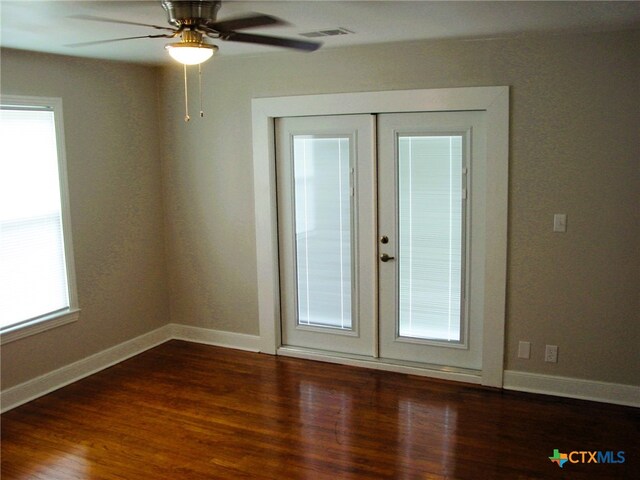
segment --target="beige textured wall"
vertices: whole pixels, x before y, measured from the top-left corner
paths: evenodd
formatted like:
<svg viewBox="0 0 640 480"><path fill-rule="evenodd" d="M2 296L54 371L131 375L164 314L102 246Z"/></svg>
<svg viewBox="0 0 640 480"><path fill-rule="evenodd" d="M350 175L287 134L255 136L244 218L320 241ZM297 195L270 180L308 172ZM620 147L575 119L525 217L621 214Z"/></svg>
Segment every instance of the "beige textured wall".
<svg viewBox="0 0 640 480"><path fill-rule="evenodd" d="M63 101L72 228L79 300L81 312L79 321L2 346L2 389L7 388L93 354L164 325L169 321L163 231L163 210L157 104L158 70L150 67L3 50L1 56L1 91L6 94L61 97Z"/></svg>
<svg viewBox="0 0 640 480"><path fill-rule="evenodd" d="M638 142L640 119L640 31L614 33L535 36L496 40L427 42L321 50L312 54L282 53L240 58L220 58L204 65L206 119L197 119L195 69L191 70L192 121L185 126L180 67L164 68L161 92L165 146L164 167L167 242L172 321L240 333L258 334L251 134L251 98L259 97L340 92L495 85L511 85L511 136L506 369L640 385L640 360L638 350L640 335L640 168ZM553 213L568 214L568 233L555 234L551 231ZM543 363L544 343L559 345L559 364ZM517 360L517 340L532 341L532 360Z"/></svg>
<svg viewBox="0 0 640 480"><path fill-rule="evenodd" d="M198 119L195 75L191 81L192 121L184 125L180 68L172 66L161 71L150 67L2 50L2 93L63 97L71 204L81 321L2 346L2 388L8 388L171 322L258 335L251 143L251 98L283 95L487 85L511 85L511 146L506 369L640 385L640 293L640 163L637 146L640 121L640 31L582 35L534 36L486 41L447 41L323 50L310 54L282 53L240 58L221 58L204 65L206 119ZM545 364L542 360L544 343L560 345L559 364ZM551 233L552 214L568 213L568 233ZM532 360L516 359L517 340L532 341ZM169 268L165 270L165 234Z"/></svg>

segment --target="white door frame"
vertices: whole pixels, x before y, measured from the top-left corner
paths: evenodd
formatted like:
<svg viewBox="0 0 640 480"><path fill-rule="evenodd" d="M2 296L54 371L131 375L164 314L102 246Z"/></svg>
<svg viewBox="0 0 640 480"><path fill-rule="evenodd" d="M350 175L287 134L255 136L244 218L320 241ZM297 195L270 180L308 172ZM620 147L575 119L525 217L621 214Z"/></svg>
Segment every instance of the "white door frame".
<svg viewBox="0 0 640 480"><path fill-rule="evenodd" d="M281 344L280 327L279 268L275 165L274 119L280 117L349 114L421 112L480 110L486 112L487 138L486 235L484 320L482 375L477 383L495 387L503 387L507 241L509 98L509 86L494 87L466 87L460 88L349 93L263 98L252 99L254 188L260 348L262 353L275 354ZM392 365L374 367L394 370Z"/></svg>

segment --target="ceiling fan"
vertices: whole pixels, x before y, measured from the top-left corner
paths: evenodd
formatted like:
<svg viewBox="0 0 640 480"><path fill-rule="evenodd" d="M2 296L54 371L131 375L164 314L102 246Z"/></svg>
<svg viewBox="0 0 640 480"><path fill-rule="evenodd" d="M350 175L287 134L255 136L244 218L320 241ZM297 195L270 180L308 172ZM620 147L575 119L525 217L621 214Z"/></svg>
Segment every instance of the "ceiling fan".
<svg viewBox="0 0 640 480"><path fill-rule="evenodd" d="M320 47L322 43L310 41L246 33L237 31L249 28L271 25L286 25L284 21L272 16L261 14L254 14L217 21L217 14L222 2L218 0L161 0L161 5L167 14L169 26L163 26L85 15L72 16L77 19L148 27L158 30L163 30L170 33L145 35L72 44L68 46L78 47L144 38L180 38L180 42L170 43L165 47L173 58L186 65L199 64L209 59L218 48L216 45L206 42L206 38L282 47L305 51L314 51Z"/></svg>
<svg viewBox="0 0 640 480"><path fill-rule="evenodd" d="M169 26L162 26L87 15L79 15L71 17L76 19L147 27L168 32L169 33L153 34L78 43L67 46L78 47L145 38L172 38L180 37L180 41L168 44L165 46L171 57L184 65L185 109L185 121L189 122L187 78L186 65L198 65L200 90L200 116L204 117L202 105L202 72L200 65L211 57L218 48L215 44L207 43L206 38L282 47L304 51L315 51L322 45L318 42L240 32L237 31L244 29L272 25L286 25L284 21L272 16L261 14L254 14L217 21L217 13L223 3L219 0L161 0L161 5L166 12Z"/></svg>

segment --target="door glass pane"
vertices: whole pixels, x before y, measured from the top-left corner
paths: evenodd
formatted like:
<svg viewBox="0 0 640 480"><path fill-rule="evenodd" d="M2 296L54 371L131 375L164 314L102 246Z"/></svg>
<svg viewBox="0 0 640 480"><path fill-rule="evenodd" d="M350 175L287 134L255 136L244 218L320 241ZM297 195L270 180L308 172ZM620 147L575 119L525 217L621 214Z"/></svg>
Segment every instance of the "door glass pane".
<svg viewBox="0 0 640 480"><path fill-rule="evenodd" d="M398 250L399 274L399 336L455 342L461 341L462 232L463 205L462 194L462 136L400 136L398 138L399 246Z"/></svg>
<svg viewBox="0 0 640 480"><path fill-rule="evenodd" d="M294 152L294 204L296 247L297 303L297 321L299 325L352 329L352 247L351 236L352 214L350 176L350 143L348 137L323 137L303 135L296 135L293 142Z"/></svg>

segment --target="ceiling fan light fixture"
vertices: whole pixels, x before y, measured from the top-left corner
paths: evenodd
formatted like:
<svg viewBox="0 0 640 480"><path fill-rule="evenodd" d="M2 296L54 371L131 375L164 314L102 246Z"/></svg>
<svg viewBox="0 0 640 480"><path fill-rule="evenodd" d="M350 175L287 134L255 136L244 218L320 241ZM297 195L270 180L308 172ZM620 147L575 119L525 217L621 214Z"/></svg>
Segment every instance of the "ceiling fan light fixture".
<svg viewBox="0 0 640 480"><path fill-rule="evenodd" d="M214 53L218 50L217 46L204 43L186 42L176 42L178 43L167 44L165 48L173 59L185 65L197 65L206 61L212 57Z"/></svg>

